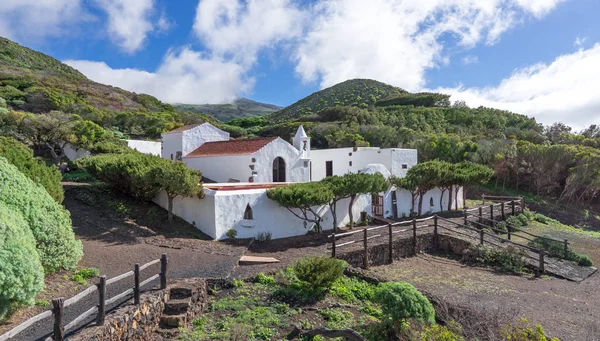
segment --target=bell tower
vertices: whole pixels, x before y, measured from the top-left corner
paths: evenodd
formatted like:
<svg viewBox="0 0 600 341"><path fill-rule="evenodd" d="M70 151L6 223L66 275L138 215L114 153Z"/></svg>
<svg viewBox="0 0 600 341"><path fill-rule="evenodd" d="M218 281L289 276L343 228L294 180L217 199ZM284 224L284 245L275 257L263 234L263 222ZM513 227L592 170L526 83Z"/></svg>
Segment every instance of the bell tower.
<svg viewBox="0 0 600 341"><path fill-rule="evenodd" d="M300 125L293 139L293 143L294 147L300 151L301 159L310 159L310 139L307 135L302 125Z"/></svg>

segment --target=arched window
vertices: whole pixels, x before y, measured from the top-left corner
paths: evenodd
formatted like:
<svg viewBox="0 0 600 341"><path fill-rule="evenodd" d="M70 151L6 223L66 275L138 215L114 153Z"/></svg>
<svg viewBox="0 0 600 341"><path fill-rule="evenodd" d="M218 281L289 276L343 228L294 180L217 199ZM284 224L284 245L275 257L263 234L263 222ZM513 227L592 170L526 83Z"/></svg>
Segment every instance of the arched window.
<svg viewBox="0 0 600 341"><path fill-rule="evenodd" d="M273 162L273 182L286 182L286 165L284 159L280 157L277 157Z"/></svg>
<svg viewBox="0 0 600 341"><path fill-rule="evenodd" d="M251 207L248 203L244 213L244 219L247 220L253 220L253 212Z"/></svg>
<svg viewBox="0 0 600 341"><path fill-rule="evenodd" d="M432 196L430 199L430 206L434 206L434 200Z"/></svg>

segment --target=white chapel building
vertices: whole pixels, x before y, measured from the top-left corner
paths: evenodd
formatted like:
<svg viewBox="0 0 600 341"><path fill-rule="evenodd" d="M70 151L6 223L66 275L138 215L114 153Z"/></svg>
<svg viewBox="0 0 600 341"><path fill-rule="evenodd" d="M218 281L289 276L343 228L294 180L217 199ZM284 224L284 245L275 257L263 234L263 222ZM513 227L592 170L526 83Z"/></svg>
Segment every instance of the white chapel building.
<svg viewBox="0 0 600 341"><path fill-rule="evenodd" d="M215 239L223 239L230 228L236 229L238 238L256 237L260 233L271 233L273 239L306 234L311 227L266 196L266 190L289 183L317 181L329 176L360 172L380 173L386 177L394 176L403 177L410 168L417 164L417 150L413 149L365 147L311 150L310 139L300 125L291 143L279 137L274 137L231 140L228 133L208 123L184 127L162 134L161 156L166 159L184 161L189 168L201 171L204 179L204 199L176 197L173 208L174 214L184 219ZM363 195L357 199L352 209L355 219L365 214L387 218L398 218L410 216L412 200L410 192L392 187L388 191L377 196ZM423 208L425 212L439 212L440 189L435 189L425 194ZM339 227L349 222L347 201L340 201L337 206ZM323 218L321 225L325 229L331 229L332 220L328 206L316 208ZM166 193L161 193L154 200L163 207L167 207ZM443 207L447 207L449 198L446 192L442 202ZM458 206L463 206L460 194Z"/></svg>

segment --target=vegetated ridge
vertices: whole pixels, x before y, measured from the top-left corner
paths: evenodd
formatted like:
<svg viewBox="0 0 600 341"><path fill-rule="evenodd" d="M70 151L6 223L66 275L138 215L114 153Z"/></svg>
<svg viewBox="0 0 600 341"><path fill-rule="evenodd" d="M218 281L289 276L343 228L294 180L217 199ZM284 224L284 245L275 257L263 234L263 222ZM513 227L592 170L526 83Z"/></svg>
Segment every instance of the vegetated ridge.
<svg viewBox="0 0 600 341"><path fill-rule="evenodd" d="M323 109L338 106L355 106L365 108L376 103L377 101L397 97L407 92L404 90L378 81L367 79L352 79L314 93L268 116L269 119L276 122L280 122L316 113Z"/></svg>
<svg viewBox="0 0 600 341"><path fill-rule="evenodd" d="M173 106L179 111L197 113L208 114L221 121L225 122L237 118L268 115L283 108L276 105L263 103L244 98L239 98L228 104L204 104L200 105L184 104L174 104Z"/></svg>

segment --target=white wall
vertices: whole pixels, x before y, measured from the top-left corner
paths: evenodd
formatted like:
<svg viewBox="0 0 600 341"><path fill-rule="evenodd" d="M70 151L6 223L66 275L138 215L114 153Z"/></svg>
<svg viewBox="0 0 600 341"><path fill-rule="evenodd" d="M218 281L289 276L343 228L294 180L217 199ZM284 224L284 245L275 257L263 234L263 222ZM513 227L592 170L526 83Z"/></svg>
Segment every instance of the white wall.
<svg viewBox="0 0 600 341"><path fill-rule="evenodd" d="M195 169L201 171L203 176L219 183L225 183L229 181L229 179L236 179L242 182L248 182L249 177L252 175L252 171L249 167L252 163L252 155L222 155L224 156L190 157L183 157L183 160L189 168Z"/></svg>
<svg viewBox="0 0 600 341"><path fill-rule="evenodd" d="M224 131L219 129L208 123L203 124L198 126L187 130L183 132L182 148L181 151L184 156L190 153L202 145L207 142L222 141L228 141L230 138L230 134Z"/></svg>
<svg viewBox="0 0 600 341"><path fill-rule="evenodd" d="M389 170L391 174L401 177L405 176L407 170L417 164L417 150L411 149L400 149L396 148L390 149L383 149L371 147L358 147L355 152L353 148L343 148L316 150L311 150L312 168L312 181L318 181L322 179L326 176L326 161L333 161L333 175L343 175L349 173L356 173L370 164L382 164ZM407 164L407 169L402 169L402 164Z"/></svg>
<svg viewBox="0 0 600 341"><path fill-rule="evenodd" d="M126 140L128 147L132 149L136 150L141 153L158 156L161 156L162 144L161 142L150 141L136 140Z"/></svg>
<svg viewBox="0 0 600 341"><path fill-rule="evenodd" d="M176 155L177 151L182 151L182 140L183 132L177 132L173 133L162 134L162 148L161 157L165 159L175 160Z"/></svg>
<svg viewBox="0 0 600 341"><path fill-rule="evenodd" d="M440 212L440 206L439 201L441 193L440 188L434 188L426 193L423 197L422 212L423 215L436 213ZM398 218L409 217L411 210L411 195L409 191L402 189L396 189L397 201ZM447 211L449 197L449 193L447 190L443 196L442 203L443 211ZM462 194L463 188L461 187L458 194L458 206L460 210L464 205ZM415 196L414 208L414 212L418 212L419 195ZM451 199L452 201L452 210L455 206L454 197L454 192ZM433 197L433 206L430 205L430 201ZM389 215L384 215L387 217L392 214L391 209ZM386 211L389 208L385 207ZM391 201L391 195L390 197L390 203ZM391 205L389 205L390 209Z"/></svg>
<svg viewBox="0 0 600 341"><path fill-rule="evenodd" d="M67 143L64 148L65 155L70 161L74 161L80 158L91 155L91 153L87 150L83 148L78 148L74 146L69 143Z"/></svg>
<svg viewBox="0 0 600 341"><path fill-rule="evenodd" d="M256 174L253 182L264 183L273 182L273 161L278 157L282 157L286 165L286 182L309 182L310 163L302 160L302 153L290 144L282 139L278 138L271 142L252 155L256 160L255 167Z"/></svg>
<svg viewBox="0 0 600 341"><path fill-rule="evenodd" d="M183 219L211 237L216 238L215 232L216 230L215 221L215 202L214 191L204 188L205 197L200 200L197 196L191 197L175 197L173 205L173 214ZM157 204L166 209L168 208L168 199L166 192L162 191L152 200Z"/></svg>

